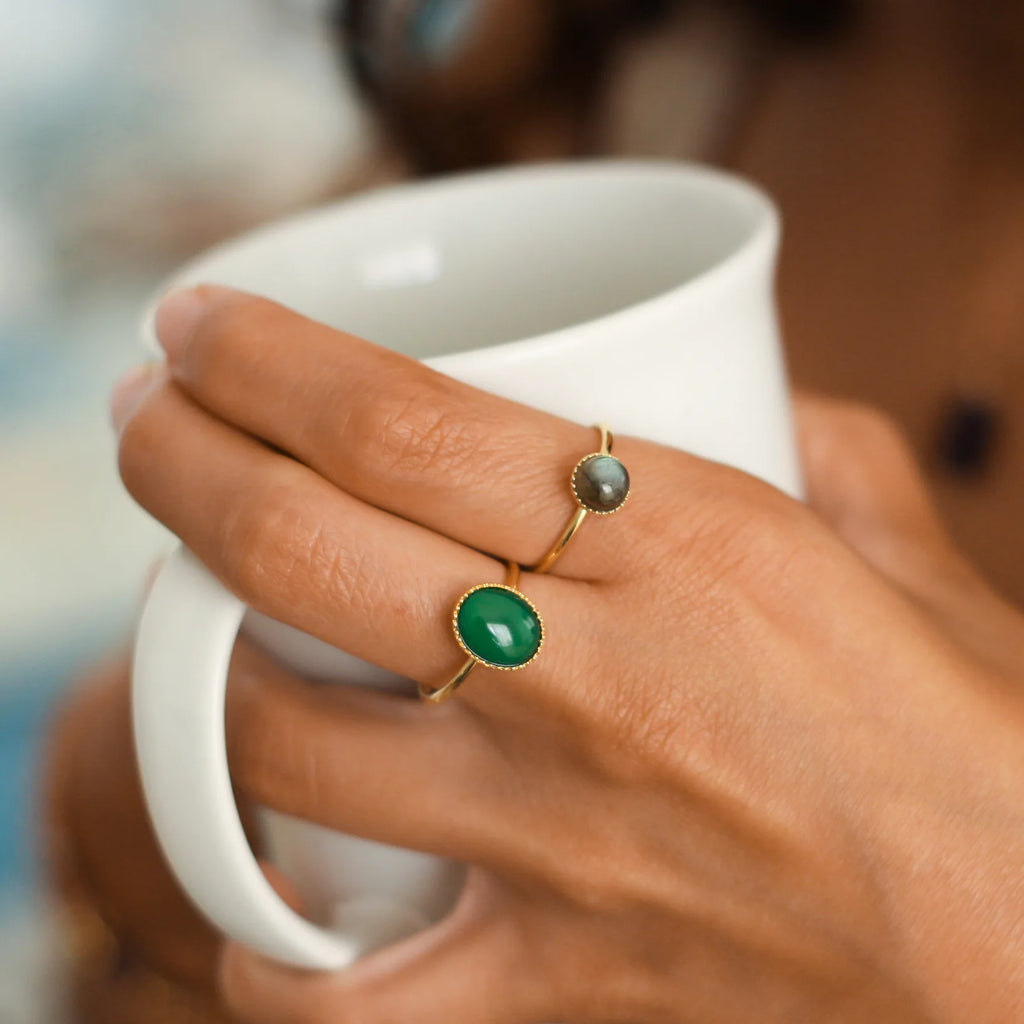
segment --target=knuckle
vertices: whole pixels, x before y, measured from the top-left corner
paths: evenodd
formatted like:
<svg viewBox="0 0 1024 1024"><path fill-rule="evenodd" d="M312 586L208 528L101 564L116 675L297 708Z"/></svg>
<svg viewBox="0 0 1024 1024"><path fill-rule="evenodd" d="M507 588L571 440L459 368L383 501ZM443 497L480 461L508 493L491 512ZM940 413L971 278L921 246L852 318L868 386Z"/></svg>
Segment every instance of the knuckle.
<svg viewBox="0 0 1024 1024"><path fill-rule="evenodd" d="M222 526L219 555L228 584L245 603L256 606L265 605L269 593L285 598L302 562L309 559L318 542L319 531L308 524L308 514L285 481L272 484L261 484L240 493Z"/></svg>
<svg viewBox="0 0 1024 1024"><path fill-rule="evenodd" d="M696 585L706 568L715 564L723 546L751 516L763 499L764 484L728 467L707 463L696 465L688 458L680 473L666 472L652 482L650 498L632 514L640 513L646 544L638 554L643 561L641 572L645 577L663 583L667 564L688 566L687 580Z"/></svg>
<svg viewBox="0 0 1024 1024"><path fill-rule="evenodd" d="M560 886L565 896L574 904L588 915L602 917L612 916L623 911L626 901L619 887L612 884L605 878L594 878L587 869L580 870L581 865L577 862L571 870L567 870L560 880ZM602 851L602 860L607 860L607 851Z"/></svg>
<svg viewBox="0 0 1024 1024"><path fill-rule="evenodd" d="M696 496L683 527L677 526L659 543L660 563L644 586L658 588L656 599L670 602L687 620L694 633L717 645L738 630L743 634L757 612L769 615L820 590L824 565L827 532L804 506L755 479L736 473L729 479L722 477L716 493ZM671 729L660 715L648 724L653 738ZM675 566L672 576L665 577L664 566Z"/></svg>
<svg viewBox="0 0 1024 1024"><path fill-rule="evenodd" d="M825 568L814 522L799 506L773 502L734 519L728 532L720 534L720 550L708 559L710 570L721 584L710 591L716 599L708 604L708 611L720 629L735 628L744 614L762 613L770 618L783 607L800 607L819 588L821 575Z"/></svg>
<svg viewBox="0 0 1024 1024"><path fill-rule="evenodd" d="M767 502L757 508L745 508L733 518L723 539L723 556L727 565L731 562L747 578L766 575L773 581L777 580L800 561L800 555L805 549L805 533L806 517L798 507L787 503Z"/></svg>
<svg viewBox="0 0 1024 1024"><path fill-rule="evenodd" d="M323 622L331 620L327 609L343 608L351 623L372 622L379 612L382 590L386 585L368 553L357 545L339 543L331 530L329 511L304 497L302 490L285 477L271 483L259 483L247 492L241 492L221 527L219 558L227 585L246 604L285 619L299 602L308 610L311 605L323 610Z"/></svg>
<svg viewBox="0 0 1024 1024"><path fill-rule="evenodd" d="M692 483L687 497L687 514L683 525L669 521L661 553L664 558L666 545L673 562L688 569L674 584L690 594L689 601L714 602L715 595L737 583L746 585L762 579L777 580L798 563L805 546L808 518L803 506L760 481L741 472L715 467L698 486Z"/></svg>
<svg viewBox="0 0 1024 1024"><path fill-rule="evenodd" d="M360 473L378 478L385 474L390 481L411 482L442 470L448 479L469 463L476 451L479 433L470 410L457 400L443 382L430 376L418 376L395 387L384 389L365 399L352 411L345 425L347 447L357 461Z"/></svg>
<svg viewBox="0 0 1024 1024"><path fill-rule="evenodd" d="M610 727L607 734L594 748L592 755L603 775L620 785L641 786L653 784L679 745L686 716L678 695L651 687L650 680L632 678L623 680L606 695L603 716Z"/></svg>
<svg viewBox="0 0 1024 1024"><path fill-rule="evenodd" d="M599 776L609 781L614 790L660 789L677 781L679 771L688 765L703 774L720 760L741 727L740 718L732 702L723 698L717 689L702 684L698 672L696 678L681 680L677 675L655 683L638 668L625 684L607 688L601 708L603 727L587 750L588 758ZM700 631L705 635L723 632L723 620L736 613L723 609L709 613L713 628Z"/></svg>

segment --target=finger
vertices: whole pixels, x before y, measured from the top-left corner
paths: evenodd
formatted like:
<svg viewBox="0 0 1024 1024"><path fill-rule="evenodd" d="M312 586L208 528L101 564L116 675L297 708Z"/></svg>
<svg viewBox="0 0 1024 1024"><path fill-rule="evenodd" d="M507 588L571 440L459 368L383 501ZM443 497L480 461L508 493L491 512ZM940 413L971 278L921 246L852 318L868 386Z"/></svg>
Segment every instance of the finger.
<svg viewBox="0 0 1024 1024"><path fill-rule="evenodd" d="M597 431L464 385L410 358L319 324L266 300L222 288L204 286L174 294L159 310L157 326L175 380L207 410L289 453L341 487L364 500L473 547L525 565L535 564L546 553L577 508L569 483L575 463L598 448ZM617 549L626 528L614 516L576 542L557 566L559 573L584 577L606 576L616 563L606 556ZM629 450L630 472L641 472L642 453Z"/></svg>
<svg viewBox="0 0 1024 1024"><path fill-rule="evenodd" d="M152 388L121 428L120 474L134 498L179 536L243 602L363 659L419 682L435 684L454 674L465 658L451 634L451 613L457 599L470 586L504 579L504 568L489 557L343 493L313 471L242 434L204 412L171 383ZM537 688L584 660L586 639L598 628L583 611L583 587L540 576L523 587L540 609L556 605L567 626L546 636L543 656L514 676L517 691ZM484 690L482 676L472 690Z"/></svg>
<svg viewBox="0 0 1024 1024"><path fill-rule="evenodd" d="M927 552L929 556L948 556L953 548L938 515L908 443L895 423L878 411L857 404L803 394L795 402L799 441L806 477L809 504L852 546L868 559L887 571L914 553Z"/></svg>
<svg viewBox="0 0 1024 1024"><path fill-rule="evenodd" d="M470 880L456 909L440 923L399 943L374 953L347 969L332 973L312 973L277 964L232 943L225 946L220 972L222 994L229 1009L247 1024L320 1024L350 1020L366 1024L393 1024L402 1020L421 1024L532 1024L545 1018L538 980L525 975L522 944L514 915L496 901L480 875Z"/></svg>
<svg viewBox="0 0 1024 1024"><path fill-rule="evenodd" d="M1023 655L1018 613L999 597L956 548L940 518L912 450L898 427L883 414L862 405L802 394L796 402L798 428L810 503L844 540L880 572L905 590L949 635L998 668L1011 670Z"/></svg>
<svg viewBox="0 0 1024 1024"><path fill-rule="evenodd" d="M458 860L493 864L516 853L523 815L518 797L522 784L496 755L485 730L464 703L452 702L440 708L386 694L343 686L312 686L283 669L257 649L243 642L237 644L230 671L225 713L228 753L235 788L248 800L333 829Z"/></svg>

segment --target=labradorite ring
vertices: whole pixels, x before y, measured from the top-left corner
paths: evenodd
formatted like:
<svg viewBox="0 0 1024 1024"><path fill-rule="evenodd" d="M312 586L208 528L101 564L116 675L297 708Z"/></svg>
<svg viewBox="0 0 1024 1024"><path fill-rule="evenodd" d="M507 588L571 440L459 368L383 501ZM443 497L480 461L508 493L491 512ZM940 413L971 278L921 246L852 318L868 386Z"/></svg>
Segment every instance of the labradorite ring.
<svg viewBox="0 0 1024 1024"><path fill-rule="evenodd" d="M555 544L531 570L535 574L545 573L553 566L582 525L588 514L609 515L621 508L629 496L630 480L628 472L622 462L611 454L613 438L608 426L599 423L595 428L600 434L600 450L582 458L575 466L570 478L571 490L577 506Z"/></svg>
<svg viewBox="0 0 1024 1024"><path fill-rule="evenodd" d="M544 642L544 624L536 608L517 588L520 572L519 565L509 562L507 566L506 578L503 584L480 584L469 589L458 600L453 610L452 626L456 641L468 657L454 677L439 687L434 688L421 683L419 687L420 696L434 703L441 703L453 694L476 666L481 664L504 671L516 670L526 666L536 658Z"/></svg>

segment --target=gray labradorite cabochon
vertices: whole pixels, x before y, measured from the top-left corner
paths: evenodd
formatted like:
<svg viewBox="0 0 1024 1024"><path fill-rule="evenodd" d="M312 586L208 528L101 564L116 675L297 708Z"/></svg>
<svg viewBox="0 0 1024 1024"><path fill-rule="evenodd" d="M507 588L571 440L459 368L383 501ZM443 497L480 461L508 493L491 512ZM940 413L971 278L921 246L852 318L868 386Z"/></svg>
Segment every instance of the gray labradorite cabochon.
<svg viewBox="0 0 1024 1024"><path fill-rule="evenodd" d="M615 511L623 504L628 496L630 483L628 473L624 465L614 456L606 454L594 454L582 460L575 469L572 480L573 489L579 503L585 509L600 514L607 514Z"/></svg>

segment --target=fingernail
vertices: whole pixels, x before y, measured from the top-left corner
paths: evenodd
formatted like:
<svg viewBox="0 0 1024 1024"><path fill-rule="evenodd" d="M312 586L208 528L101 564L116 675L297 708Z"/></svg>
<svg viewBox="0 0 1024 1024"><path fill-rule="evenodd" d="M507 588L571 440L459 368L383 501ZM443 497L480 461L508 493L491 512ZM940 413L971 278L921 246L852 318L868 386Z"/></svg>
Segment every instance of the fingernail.
<svg viewBox="0 0 1024 1024"><path fill-rule="evenodd" d="M158 364L146 364L130 369L117 381L112 391L110 401L110 414L115 429L119 434L130 417L151 388L161 368Z"/></svg>
<svg viewBox="0 0 1024 1024"><path fill-rule="evenodd" d="M195 327L208 307L211 289L205 286L176 289L162 299L156 311L154 324L158 341L166 353L169 362L174 362L180 358Z"/></svg>

